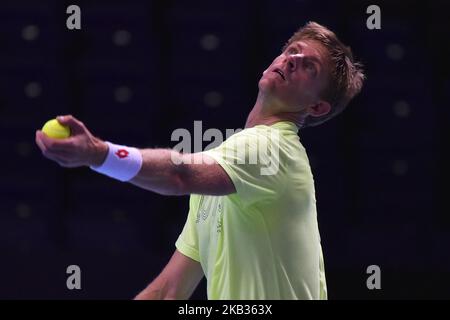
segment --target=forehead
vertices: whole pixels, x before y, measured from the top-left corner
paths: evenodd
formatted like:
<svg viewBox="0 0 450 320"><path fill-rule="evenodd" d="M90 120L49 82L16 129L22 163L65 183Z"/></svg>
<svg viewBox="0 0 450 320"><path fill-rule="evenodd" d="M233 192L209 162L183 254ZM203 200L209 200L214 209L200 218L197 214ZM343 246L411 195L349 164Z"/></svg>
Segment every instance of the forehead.
<svg viewBox="0 0 450 320"><path fill-rule="evenodd" d="M314 56L319 59L324 66L326 65L329 59L328 58L328 52L324 45L323 45L319 42L315 40L297 40L290 44L290 46L299 46L301 47L304 54Z"/></svg>

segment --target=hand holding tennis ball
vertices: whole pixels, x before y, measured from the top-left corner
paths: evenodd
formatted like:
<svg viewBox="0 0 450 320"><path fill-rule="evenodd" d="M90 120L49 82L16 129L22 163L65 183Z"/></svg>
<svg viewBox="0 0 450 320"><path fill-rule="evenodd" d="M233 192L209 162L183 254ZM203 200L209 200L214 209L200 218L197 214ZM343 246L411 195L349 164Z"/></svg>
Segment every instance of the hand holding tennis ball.
<svg viewBox="0 0 450 320"><path fill-rule="evenodd" d="M41 131L36 131L36 142L45 157L56 162L63 167L100 166L106 157L108 151L108 147L106 143L100 139L92 135L82 122L70 115L65 116L60 116L45 123Z"/></svg>
<svg viewBox="0 0 450 320"><path fill-rule="evenodd" d="M64 125L62 125L56 120L58 119L53 119L46 122L42 129L42 133L43 131L48 137L56 139L62 139L67 138L70 136L71 132L69 127Z"/></svg>

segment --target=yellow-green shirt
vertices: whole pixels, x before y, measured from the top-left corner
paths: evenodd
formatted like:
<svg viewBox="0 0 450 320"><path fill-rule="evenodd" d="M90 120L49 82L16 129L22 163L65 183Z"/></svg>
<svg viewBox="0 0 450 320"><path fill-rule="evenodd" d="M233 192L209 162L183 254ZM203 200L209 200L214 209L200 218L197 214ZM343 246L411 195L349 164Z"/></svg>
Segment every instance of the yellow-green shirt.
<svg viewBox="0 0 450 320"><path fill-rule="evenodd" d="M269 126L261 125L246 129L234 134L219 146L205 152L222 166L233 182L237 192L226 196L191 195L189 213L185 226L176 243L177 249L186 256L200 262L207 279L207 293L209 299L327 299L327 294L323 259L317 220L314 182L306 152L297 135L298 129L293 122L283 121Z"/></svg>

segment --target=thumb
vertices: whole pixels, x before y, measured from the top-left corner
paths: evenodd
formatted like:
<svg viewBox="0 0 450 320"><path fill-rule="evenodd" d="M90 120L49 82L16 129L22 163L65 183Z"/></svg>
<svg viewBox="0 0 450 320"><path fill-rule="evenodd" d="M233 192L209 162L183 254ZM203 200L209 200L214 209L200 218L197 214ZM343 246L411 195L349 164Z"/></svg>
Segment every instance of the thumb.
<svg viewBox="0 0 450 320"><path fill-rule="evenodd" d="M85 127L83 123L71 115L66 115L62 116L59 116L56 118L59 123L66 126L69 126L72 132L76 134L77 133L83 132L85 131Z"/></svg>

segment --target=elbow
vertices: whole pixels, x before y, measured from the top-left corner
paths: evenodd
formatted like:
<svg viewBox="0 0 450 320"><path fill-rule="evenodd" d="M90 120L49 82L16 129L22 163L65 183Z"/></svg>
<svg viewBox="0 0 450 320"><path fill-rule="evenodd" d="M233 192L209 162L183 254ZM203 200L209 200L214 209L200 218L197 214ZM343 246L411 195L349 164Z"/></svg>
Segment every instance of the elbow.
<svg viewBox="0 0 450 320"><path fill-rule="evenodd" d="M171 196L172 195L178 196L189 195L190 193L188 180L186 175L182 173L178 172L174 175L174 180L173 184L174 188L173 187Z"/></svg>
<svg viewBox="0 0 450 320"><path fill-rule="evenodd" d="M162 188L157 192L160 194L166 196L180 196L187 195L189 194L188 189L182 177L178 174L174 174L171 180L170 184L171 185L166 188Z"/></svg>
<svg viewBox="0 0 450 320"><path fill-rule="evenodd" d="M173 181L172 186L173 184L172 194L170 195L175 195L179 196L188 195L191 193L190 186L190 172L189 165L186 164L182 162L182 163L176 166L174 171L173 174Z"/></svg>

